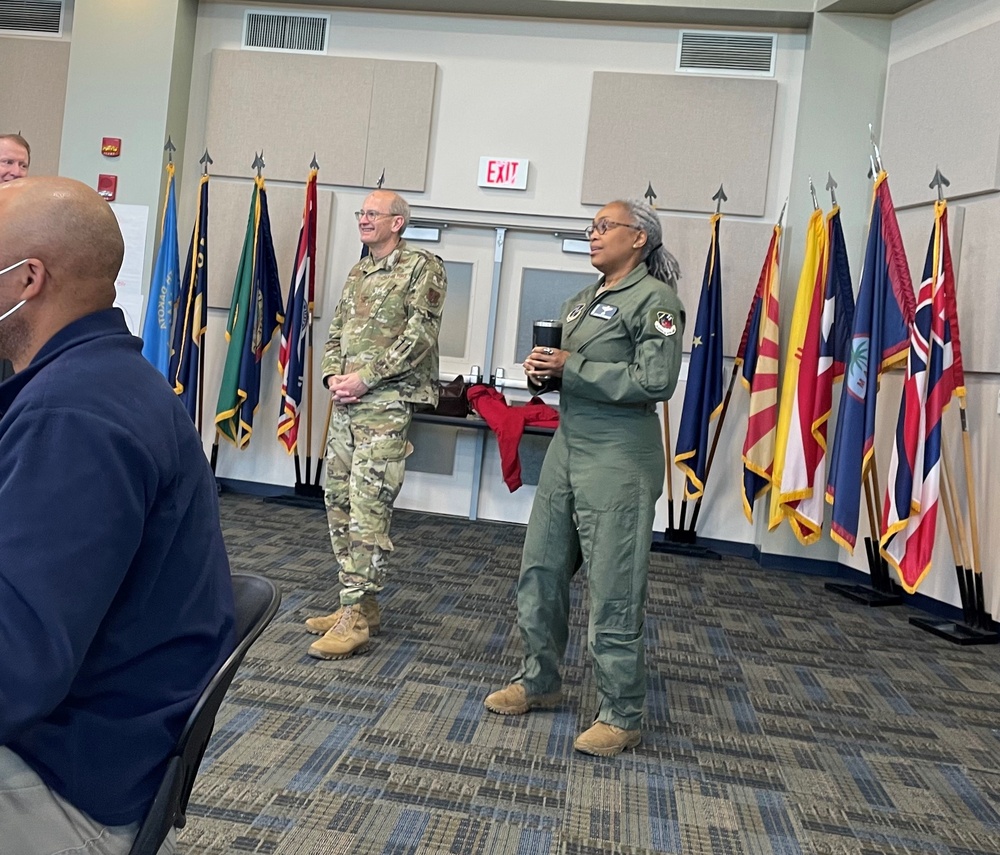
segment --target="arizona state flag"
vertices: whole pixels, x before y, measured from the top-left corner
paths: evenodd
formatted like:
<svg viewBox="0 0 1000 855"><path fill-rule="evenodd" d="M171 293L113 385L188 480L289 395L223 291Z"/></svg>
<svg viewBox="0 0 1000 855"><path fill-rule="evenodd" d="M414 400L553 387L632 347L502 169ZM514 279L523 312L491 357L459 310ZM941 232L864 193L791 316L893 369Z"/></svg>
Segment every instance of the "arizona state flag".
<svg viewBox="0 0 1000 855"><path fill-rule="evenodd" d="M954 280L948 243L946 202L938 201L935 207L935 217L913 324L911 325L909 354L882 516L881 552L896 571L905 590L913 594L931 567L935 535L940 484L942 415L955 391L953 321L957 327L957 319L949 316L948 292L954 293Z"/></svg>
<svg viewBox="0 0 1000 855"><path fill-rule="evenodd" d="M780 225L775 225L754 296L736 360L741 367L741 381L750 394L747 431L742 454L744 469L743 506L747 518L751 523L754 502L771 488L774 458L777 404L779 349L779 310L778 293Z"/></svg>
<svg viewBox="0 0 1000 855"><path fill-rule="evenodd" d="M306 365L306 347L309 321L314 308L316 247L317 169L310 170L306 186L306 198L292 279L282 327L277 369L282 377L282 399L277 428L277 437L291 455L296 449L303 389L303 377Z"/></svg>
<svg viewBox="0 0 1000 855"><path fill-rule="evenodd" d="M855 311L850 353L842 390L827 490L827 501L832 504L831 537L852 553L856 542L862 484L873 454L877 393L882 371L887 367L906 358L909 341L909 326L914 316L914 295L885 172L876 177L864 266Z"/></svg>
<svg viewBox="0 0 1000 855"><path fill-rule="evenodd" d="M186 262L174 331L170 365L168 377L196 425L203 337L207 328L208 238L208 195L209 175L203 174L200 182L199 203Z"/></svg>
<svg viewBox="0 0 1000 855"><path fill-rule="evenodd" d="M258 175L255 180L245 238L237 273L226 331L228 347L215 420L219 434L242 449L250 443L253 427L253 420L259 401L262 357L282 320L280 287L270 230L264 179Z"/></svg>
<svg viewBox="0 0 1000 855"><path fill-rule="evenodd" d="M694 332L682 413L675 450L675 463L685 474L685 498L696 499L703 494L708 451L708 434L710 422L719 415L723 401L723 344L721 264L719 244L719 224L722 215L717 213L711 217L712 236L706 263Z"/></svg>
<svg viewBox="0 0 1000 855"><path fill-rule="evenodd" d="M175 165L170 161L166 167L167 183L160 241L151 282L142 332L143 342L142 354L169 380L169 367L174 315L178 299L179 276L179 255L177 237L177 219L174 181Z"/></svg>

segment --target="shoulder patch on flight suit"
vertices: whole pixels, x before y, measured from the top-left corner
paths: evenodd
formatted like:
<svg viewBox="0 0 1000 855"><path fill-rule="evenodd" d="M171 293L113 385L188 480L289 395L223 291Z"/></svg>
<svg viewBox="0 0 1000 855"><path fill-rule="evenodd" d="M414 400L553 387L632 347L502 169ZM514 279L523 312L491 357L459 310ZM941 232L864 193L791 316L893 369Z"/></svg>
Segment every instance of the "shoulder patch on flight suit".
<svg viewBox="0 0 1000 855"><path fill-rule="evenodd" d="M441 293L437 290L433 288L429 288L427 294L427 300L430 306L435 307L439 305L441 297Z"/></svg>
<svg viewBox="0 0 1000 855"><path fill-rule="evenodd" d="M601 303L596 305L590 312L590 316L605 320L611 319L618 311L618 307L616 306Z"/></svg>
<svg viewBox="0 0 1000 855"><path fill-rule="evenodd" d="M673 315L669 312L663 311L657 311L654 326L656 330L665 336L671 336L675 334L677 330Z"/></svg>
<svg viewBox="0 0 1000 855"><path fill-rule="evenodd" d="M580 303L573 307L567 316L566 321L567 323L575 321L581 315L586 304L584 303Z"/></svg>

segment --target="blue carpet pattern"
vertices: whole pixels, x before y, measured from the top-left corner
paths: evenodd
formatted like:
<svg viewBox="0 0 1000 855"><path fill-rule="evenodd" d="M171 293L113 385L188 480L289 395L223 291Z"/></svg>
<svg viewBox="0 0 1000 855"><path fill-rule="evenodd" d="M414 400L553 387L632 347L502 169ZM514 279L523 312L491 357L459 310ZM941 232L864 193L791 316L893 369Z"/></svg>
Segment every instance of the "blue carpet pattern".
<svg viewBox="0 0 1000 855"><path fill-rule="evenodd" d="M593 720L595 703L592 670L585 651L586 580L574 581L571 637L564 674L566 699L558 709L514 718L485 711L481 699L516 672L519 642L514 626L514 594L523 528L398 511L393 521L394 571L382 595L383 629L368 654L336 663L309 659L303 619L335 608L337 588L323 514L224 493L222 518L234 569L261 573L277 581L284 595L280 613L250 653L230 690L196 785L178 847L184 853L260 852L302 855L431 853L760 855L881 855L885 853L1000 854L1000 652L996 647L958 648L908 625L909 608L867 609L824 590L821 578L760 569L741 558L709 561L652 553L646 628L649 690L642 745L614 759L591 758L572 752L573 738Z"/></svg>

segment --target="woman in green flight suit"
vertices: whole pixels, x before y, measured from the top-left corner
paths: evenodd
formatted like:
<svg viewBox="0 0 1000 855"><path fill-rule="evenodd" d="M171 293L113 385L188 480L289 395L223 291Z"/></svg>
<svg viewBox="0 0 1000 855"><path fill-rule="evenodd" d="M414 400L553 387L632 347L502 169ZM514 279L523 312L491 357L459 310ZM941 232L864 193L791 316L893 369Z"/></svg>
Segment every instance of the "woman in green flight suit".
<svg viewBox="0 0 1000 855"><path fill-rule="evenodd" d="M554 707L561 699L560 665L567 645L570 583L581 553L587 567L590 602L588 641L600 701L594 725L579 735L573 747L585 753L609 756L638 744L645 693L643 629L649 555L655 506L664 486L664 453L656 403L671 398L681 363L684 309L676 293L677 261L663 248L661 227L654 210L641 201L614 201L600 210L587 230L592 264L604 276L564 305L562 349L535 347L523 364L530 383L537 389L549 378L561 379L560 424L545 457L526 535L516 601L525 661L511 685L486 697L485 707L500 714L523 714L534 708Z"/></svg>

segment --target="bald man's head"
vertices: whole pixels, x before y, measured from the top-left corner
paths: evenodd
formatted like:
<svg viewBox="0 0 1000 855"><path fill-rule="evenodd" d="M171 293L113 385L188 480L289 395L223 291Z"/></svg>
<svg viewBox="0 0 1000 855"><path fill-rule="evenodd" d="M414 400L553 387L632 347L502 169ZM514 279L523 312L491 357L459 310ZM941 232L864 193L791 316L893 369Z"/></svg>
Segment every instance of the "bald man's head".
<svg viewBox="0 0 1000 855"><path fill-rule="evenodd" d="M115 298L115 280L123 259L124 244L116 218L105 200L84 184L67 178L41 177L0 184L0 270L17 265L0 276L0 313L23 301L16 315L0 322L0 341L17 333L18 347L28 358L56 332L81 317L112 306ZM16 361L15 354L0 354Z"/></svg>

